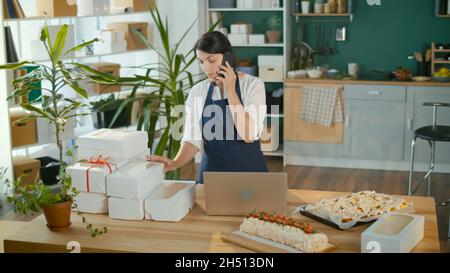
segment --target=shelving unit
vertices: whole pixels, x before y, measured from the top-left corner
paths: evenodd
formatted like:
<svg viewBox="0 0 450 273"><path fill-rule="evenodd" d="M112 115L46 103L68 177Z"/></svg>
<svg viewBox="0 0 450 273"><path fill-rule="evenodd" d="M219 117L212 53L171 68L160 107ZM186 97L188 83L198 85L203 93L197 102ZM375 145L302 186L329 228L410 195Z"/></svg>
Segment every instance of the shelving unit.
<svg viewBox="0 0 450 273"><path fill-rule="evenodd" d="M440 0L435 0L435 17L440 18L450 18L450 14L440 14Z"/></svg>
<svg viewBox="0 0 450 273"><path fill-rule="evenodd" d="M437 69L436 70L436 65L450 65L450 60L436 60L436 55L441 54L441 55L446 53L449 54L450 54L450 49L437 49L436 44L435 42L432 42L431 47L431 73L432 77L433 77Z"/></svg>
<svg viewBox="0 0 450 273"><path fill-rule="evenodd" d="M234 19L248 23L254 24L264 22L264 19L276 14L281 17L283 26L282 33L282 43L276 44L258 44L232 45L238 58L252 59L253 63L257 65L257 55L284 55L283 61L284 73L287 73L289 65L291 37L291 9L291 0L280 0L280 8L257 8L253 9L243 8L209 8L208 3L206 9L207 20L206 21L206 29L209 29L210 17L210 12L220 12L223 17L224 24L229 30L229 24L233 22ZM267 95L270 95L271 92L283 86L283 81L265 81ZM284 157L283 145L281 143L277 151L269 152L264 152L264 156L271 156ZM279 124L282 125L282 121L285 115L281 114L268 114L267 119L278 119ZM263 28L261 26L257 26L257 30L255 32L255 26L253 33L262 33Z"/></svg>
<svg viewBox="0 0 450 273"><path fill-rule="evenodd" d="M28 40L39 39L38 29L47 21L49 25L58 25L67 24L74 25L74 43L79 44L86 40L93 39L96 31L105 27L107 22L120 21L126 22L135 21L144 21L149 23L149 28L151 21L150 14L146 11L129 13L99 14L83 16L69 16L45 18L46 17L36 17L14 18L3 19L3 4L0 4L0 20L1 18L4 26L10 26L13 34L16 50L20 60L27 59L32 59L24 54ZM138 50L92 55L85 55L81 54L64 59L66 61L76 60L81 63L102 62L112 62L121 63L124 72L122 76L132 74L135 69L128 67L134 67L146 63L157 62L157 58L152 49L138 49ZM5 128L2 132L4 136L0 140L0 149L3 153L0 157L0 167L7 168L7 177L11 180L13 175L12 155L23 154L28 155L31 151L35 151L42 147L41 151L53 149L56 145L52 143L46 143L39 141L34 144L17 147L12 148L11 137L10 139L11 131L10 125ZM9 113L9 109L18 105L9 104L6 99L9 84L6 80L6 71L0 71L0 111L0 124L10 124ZM78 121L82 125L75 128L75 136L95 130L92 126L85 122L91 117L84 117ZM6 54L4 39L0 39L0 47L2 51L0 55L0 63L6 63ZM92 101L95 97L108 96L111 94L127 94L131 90L125 89L118 92L92 96L88 100ZM47 59L42 59L38 60L31 60L37 63L47 63L51 61ZM4 37L4 28L0 28L0 37ZM72 96L63 91L66 97ZM82 37L85 36L91 36L92 33L92 38ZM4 187L0 183L0 190ZM30 32L33 38L28 37ZM122 57L126 54L127 58Z"/></svg>

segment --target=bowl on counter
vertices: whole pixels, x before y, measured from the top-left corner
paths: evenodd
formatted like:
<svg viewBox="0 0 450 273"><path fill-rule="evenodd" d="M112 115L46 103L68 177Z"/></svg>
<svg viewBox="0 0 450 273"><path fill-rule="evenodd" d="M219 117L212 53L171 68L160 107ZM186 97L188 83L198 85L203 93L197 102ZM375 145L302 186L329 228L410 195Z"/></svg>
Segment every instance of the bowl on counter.
<svg viewBox="0 0 450 273"><path fill-rule="evenodd" d="M321 77L322 75L322 70L307 70L307 74L309 78L317 79Z"/></svg>
<svg viewBox="0 0 450 273"><path fill-rule="evenodd" d="M410 78L414 81L419 82L423 82L430 81L431 79L430 77L422 76L417 76Z"/></svg>
<svg viewBox="0 0 450 273"><path fill-rule="evenodd" d="M329 78L333 78L333 79L337 77L339 71L335 69L332 69L328 71L328 76Z"/></svg>
<svg viewBox="0 0 450 273"><path fill-rule="evenodd" d="M440 82L450 82L450 77L436 77L435 75L434 79L435 81Z"/></svg>

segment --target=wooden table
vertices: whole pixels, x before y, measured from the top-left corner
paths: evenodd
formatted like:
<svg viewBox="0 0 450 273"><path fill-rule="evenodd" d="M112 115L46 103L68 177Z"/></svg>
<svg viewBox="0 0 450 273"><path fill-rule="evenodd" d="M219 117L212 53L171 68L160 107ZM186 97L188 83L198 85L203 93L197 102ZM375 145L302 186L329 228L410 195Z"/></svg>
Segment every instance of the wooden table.
<svg viewBox="0 0 450 273"><path fill-rule="evenodd" d="M203 186L197 186L197 202L193 210L179 223L175 223L148 221L124 221L111 219L105 215L87 215L89 221L98 226L108 226L108 233L92 239L82 224L79 216L73 215L71 228L64 232L52 232L47 229L45 219L42 215L22 227L15 233L4 240L4 246L5 252L69 252L66 248L67 242L76 241L80 243L82 252L251 252L247 249L224 242L221 238L223 234L237 230L243 218L241 217L207 216L204 211L205 206ZM440 252L435 204L434 198L420 197L404 197L406 201L413 202L416 213L425 216L425 231L423 241L415 248L414 252ZM297 214L290 216L300 220L312 222L318 230L328 235L329 241L338 245L336 252L360 252L360 235L369 225L360 226L343 232L319 223ZM299 205L318 201L324 198L329 198L345 194L346 193L302 190L289 190L288 203L290 211Z"/></svg>

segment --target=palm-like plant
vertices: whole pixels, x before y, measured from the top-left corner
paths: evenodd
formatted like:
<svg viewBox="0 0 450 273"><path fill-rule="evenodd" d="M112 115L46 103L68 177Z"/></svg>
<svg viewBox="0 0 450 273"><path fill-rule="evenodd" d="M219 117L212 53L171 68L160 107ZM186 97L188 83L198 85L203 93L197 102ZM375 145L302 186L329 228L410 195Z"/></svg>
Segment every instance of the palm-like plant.
<svg viewBox="0 0 450 273"><path fill-rule="evenodd" d="M173 125L179 123L183 117L178 116L174 116L174 106L184 106L188 92L195 84L201 80L200 75L194 75L187 70L194 62L196 58L192 48L187 54L179 53L179 47L197 21L197 19L191 24L174 46L170 46L169 31L167 18L163 21L157 8L154 11L150 10L151 17L158 31L159 38L162 45L162 50L148 42L144 36L138 31L134 31L134 35L140 38L150 48L156 52L160 60L158 63L148 64L137 67L146 71L145 75L138 75L128 78L118 78L112 81L108 80L106 81L100 77L93 77L93 80L103 84L117 84L133 86L134 88L131 94L120 106L117 111L112 123L129 104L137 100L143 101L143 106L137 117L138 122L137 129L147 131L148 135L148 148L152 150L152 154L159 155L165 154L168 158L173 159L177 153L180 147L180 140L173 137L172 132ZM143 87L149 88L151 90L143 96L136 97L137 90ZM177 179L180 175L180 170L166 174L168 179ZM157 129L156 126L161 117L165 120L165 127ZM212 30L222 21L220 20L209 29ZM152 77L151 73L157 73L159 77Z"/></svg>

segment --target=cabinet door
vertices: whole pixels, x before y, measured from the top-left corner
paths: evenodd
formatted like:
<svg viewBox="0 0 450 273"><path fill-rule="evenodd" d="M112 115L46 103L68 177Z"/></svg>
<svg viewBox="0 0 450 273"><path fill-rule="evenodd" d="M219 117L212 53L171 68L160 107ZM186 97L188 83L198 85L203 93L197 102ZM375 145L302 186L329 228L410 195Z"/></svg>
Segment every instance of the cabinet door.
<svg viewBox="0 0 450 273"><path fill-rule="evenodd" d="M432 125L432 107L427 106L423 106L423 102L441 102L450 103L450 88L445 88L448 90L444 90L441 88L424 87L420 88L411 88L408 92L408 106L406 127L407 131L405 138L405 160L410 160L411 142L415 130L421 127ZM446 142L436 142L436 153L435 157L436 163L450 163L450 143ZM429 150L427 141L418 139L416 146L415 162L428 162L429 158ZM450 108L446 107L438 107L437 120L438 125L443 125L450 126Z"/></svg>
<svg viewBox="0 0 450 273"><path fill-rule="evenodd" d="M347 100L345 103L346 114L345 115L345 152L348 157L357 159L386 160L398 161L403 159L404 127L405 104L401 101L358 100Z"/></svg>

